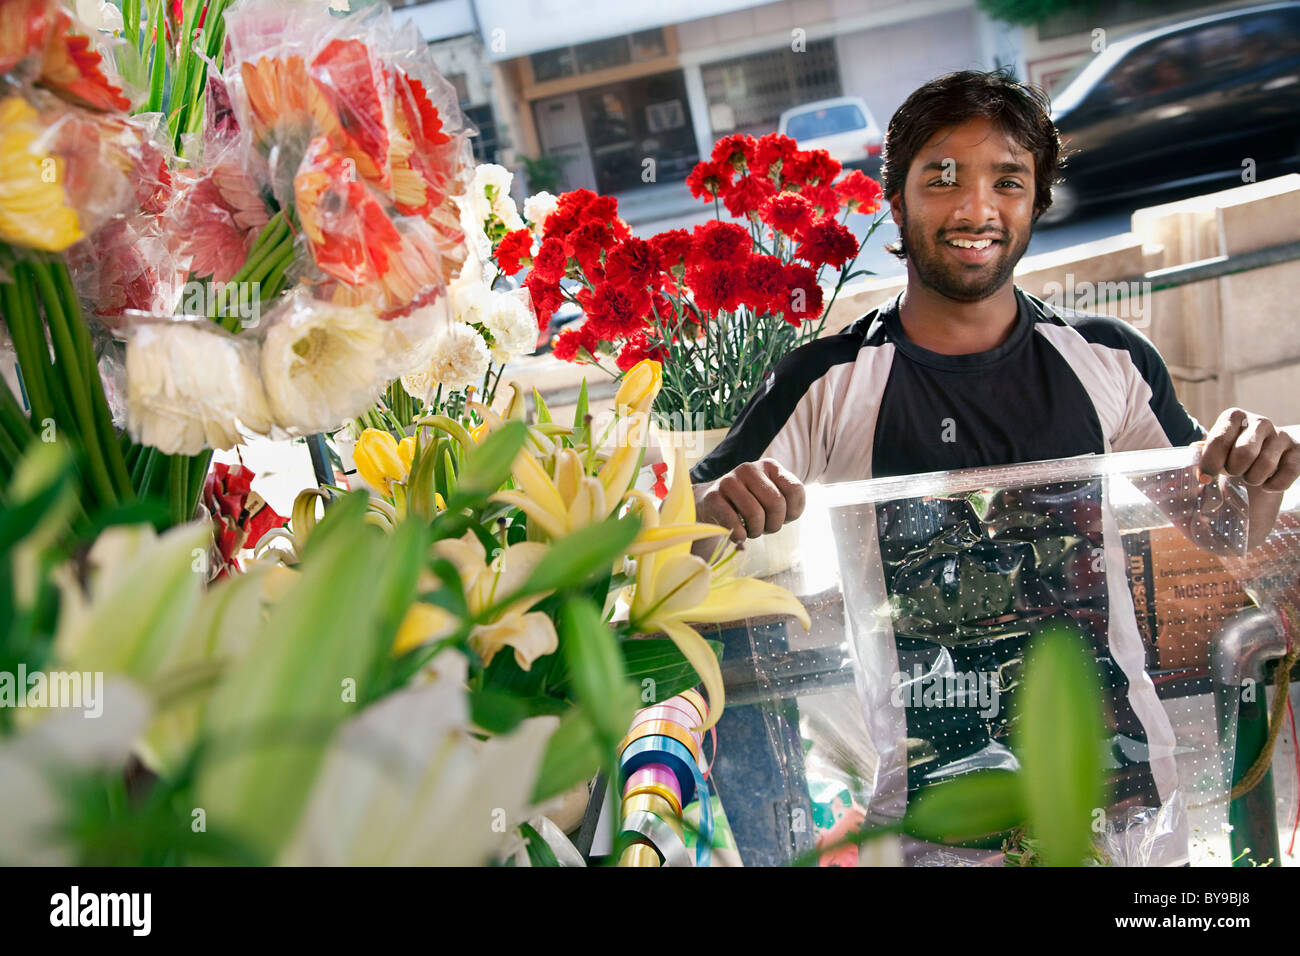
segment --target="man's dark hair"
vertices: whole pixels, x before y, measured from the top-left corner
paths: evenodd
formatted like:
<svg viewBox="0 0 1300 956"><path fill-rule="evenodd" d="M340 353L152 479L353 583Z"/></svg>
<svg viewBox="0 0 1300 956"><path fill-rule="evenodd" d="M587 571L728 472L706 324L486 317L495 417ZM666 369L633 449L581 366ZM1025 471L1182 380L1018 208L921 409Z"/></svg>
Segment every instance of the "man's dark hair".
<svg viewBox="0 0 1300 956"><path fill-rule="evenodd" d="M909 167L924 144L938 132L979 116L985 117L1033 156L1035 179L1034 220L1051 206L1051 185L1057 180L1061 162L1060 137L1051 119L1049 98L1039 87L1018 82L1009 72L956 71L929 81L911 94L890 119L883 149L882 186L886 199L902 193ZM887 249L902 259L906 254L901 237Z"/></svg>

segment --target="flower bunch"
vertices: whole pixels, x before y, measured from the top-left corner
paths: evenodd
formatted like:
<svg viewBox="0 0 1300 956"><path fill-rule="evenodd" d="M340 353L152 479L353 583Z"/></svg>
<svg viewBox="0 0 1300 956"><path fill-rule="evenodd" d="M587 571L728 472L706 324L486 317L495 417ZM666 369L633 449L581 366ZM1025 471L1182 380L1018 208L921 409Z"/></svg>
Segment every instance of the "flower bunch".
<svg viewBox="0 0 1300 956"><path fill-rule="evenodd" d="M618 218L616 200L579 189L559 197L531 246L524 232L506 237L496 254L501 270L531 267L525 281L540 316L549 316L566 300L579 304L587 317L581 326L561 332L553 346L557 358L593 364L608 356L622 373L648 358L664 362L665 385L657 411L681 416L703 428L727 426L779 356L819 335L831 303L845 281L866 273L852 271L863 244L846 224L850 213L877 213L881 204L881 186L857 170L838 180L840 165L823 150L800 151L788 137L771 134L760 138L736 134L718 142L710 159L698 164L687 180L694 196L722 205L742 222L715 219L690 231L675 229L641 240ZM821 277L829 270L835 279L828 302Z"/></svg>

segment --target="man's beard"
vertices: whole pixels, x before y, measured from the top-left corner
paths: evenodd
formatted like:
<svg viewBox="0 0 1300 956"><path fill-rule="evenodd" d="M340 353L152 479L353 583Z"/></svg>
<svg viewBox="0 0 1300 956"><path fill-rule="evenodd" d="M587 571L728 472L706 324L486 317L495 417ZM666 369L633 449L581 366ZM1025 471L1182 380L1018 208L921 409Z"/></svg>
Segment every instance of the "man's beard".
<svg viewBox="0 0 1300 956"><path fill-rule="evenodd" d="M1027 249L1032 229L1027 230L1023 240L1015 247L998 246L1002 254L979 272L970 273L959 264L947 261L938 247L943 241L935 238L933 246L926 242L919 229L910 228L905 209L900 207L902 222L900 230L906 255L912 264L922 285L955 302L976 302L987 298L999 290L1012 275L1015 267ZM998 233L989 232L989 236L998 240Z"/></svg>

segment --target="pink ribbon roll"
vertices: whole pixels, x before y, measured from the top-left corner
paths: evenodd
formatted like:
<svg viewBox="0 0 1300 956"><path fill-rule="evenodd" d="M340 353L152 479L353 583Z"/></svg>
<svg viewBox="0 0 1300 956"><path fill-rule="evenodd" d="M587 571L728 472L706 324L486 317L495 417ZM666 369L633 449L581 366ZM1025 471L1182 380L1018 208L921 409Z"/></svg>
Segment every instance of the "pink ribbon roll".
<svg viewBox="0 0 1300 956"><path fill-rule="evenodd" d="M661 763L650 763L639 768L630 775L623 789L624 800L637 792L653 792L668 795L674 800L679 813L682 802L681 787L677 776L671 768Z"/></svg>

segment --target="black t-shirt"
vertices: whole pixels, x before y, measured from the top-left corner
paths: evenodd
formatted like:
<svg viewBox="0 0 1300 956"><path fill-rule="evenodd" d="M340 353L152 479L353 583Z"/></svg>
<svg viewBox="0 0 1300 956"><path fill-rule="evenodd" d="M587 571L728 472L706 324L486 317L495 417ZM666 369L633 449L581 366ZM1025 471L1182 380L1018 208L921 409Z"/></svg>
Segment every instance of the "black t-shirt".
<svg viewBox="0 0 1300 956"><path fill-rule="evenodd" d="M713 480L744 462L771 456L804 481L841 481L1045 460L1087 454L1188 444L1205 436L1205 432L1179 403L1163 360L1145 337L1119 318L1053 309L1017 288L1018 320L1009 338L994 350L966 355L941 355L919 347L906 338L899 317L899 298L857 320L840 333L806 344L786 357L755 392L723 442L690 473L694 482Z"/></svg>

